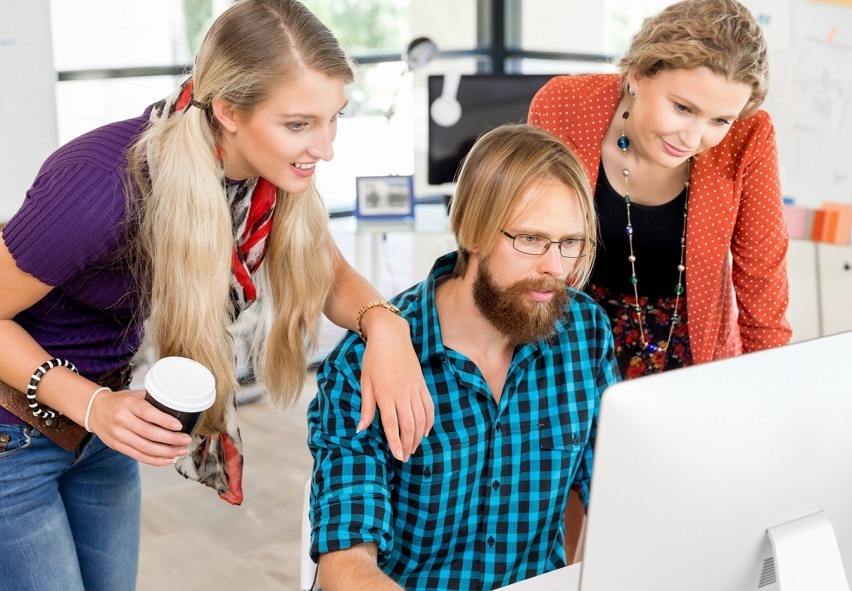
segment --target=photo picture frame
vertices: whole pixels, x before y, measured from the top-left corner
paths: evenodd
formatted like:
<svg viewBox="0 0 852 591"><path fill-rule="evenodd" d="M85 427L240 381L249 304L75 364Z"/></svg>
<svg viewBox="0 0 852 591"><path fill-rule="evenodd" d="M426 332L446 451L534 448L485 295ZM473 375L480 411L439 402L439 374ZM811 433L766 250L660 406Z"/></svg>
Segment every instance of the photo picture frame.
<svg viewBox="0 0 852 591"><path fill-rule="evenodd" d="M390 176L366 176L356 177L356 195L355 218L360 219L393 219L410 218L414 216L414 206L413 175L392 175Z"/></svg>

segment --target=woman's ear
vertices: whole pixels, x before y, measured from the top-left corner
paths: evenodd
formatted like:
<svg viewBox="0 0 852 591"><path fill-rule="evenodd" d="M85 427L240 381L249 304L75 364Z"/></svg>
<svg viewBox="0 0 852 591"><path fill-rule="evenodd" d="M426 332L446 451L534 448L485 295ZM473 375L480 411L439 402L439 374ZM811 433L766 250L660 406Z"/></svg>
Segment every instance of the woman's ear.
<svg viewBox="0 0 852 591"><path fill-rule="evenodd" d="M638 93L639 84L641 79L641 77L633 72L629 72L626 78L631 94L635 96L634 93Z"/></svg>
<svg viewBox="0 0 852 591"><path fill-rule="evenodd" d="M235 132L238 126L237 117L237 113L230 104L219 98L214 98L212 101L212 107L214 116L222 128L230 132Z"/></svg>

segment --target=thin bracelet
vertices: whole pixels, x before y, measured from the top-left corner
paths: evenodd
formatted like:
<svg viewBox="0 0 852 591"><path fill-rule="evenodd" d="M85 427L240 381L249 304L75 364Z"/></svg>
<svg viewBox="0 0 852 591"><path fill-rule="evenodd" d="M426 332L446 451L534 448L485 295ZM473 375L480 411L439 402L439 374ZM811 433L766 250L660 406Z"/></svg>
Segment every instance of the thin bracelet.
<svg viewBox="0 0 852 591"><path fill-rule="evenodd" d="M89 420L94 401L98 394L104 391L111 391L111 388L105 386L97 388L91 395L88 404L85 415L84 424L86 431L90 433L92 432L89 426Z"/></svg>
<svg viewBox="0 0 852 591"><path fill-rule="evenodd" d="M41 379L49 370L60 366L70 369L75 373L79 373L76 367L69 361L63 359L55 358L45 362L38 367L31 377L27 388L26 397L28 401L28 405L34 416L40 418L49 419L54 418L60 414L55 410L41 407L36 400L36 391Z"/></svg>
<svg viewBox="0 0 852 591"><path fill-rule="evenodd" d="M364 342L367 342L367 338L364 334L361 328L361 323L364 313L370 309L376 307L382 307L392 312L398 316L401 316L400 311L397 307L385 300L381 300L379 301L374 301L367 304L360 308L356 316L355 325L355 330Z"/></svg>

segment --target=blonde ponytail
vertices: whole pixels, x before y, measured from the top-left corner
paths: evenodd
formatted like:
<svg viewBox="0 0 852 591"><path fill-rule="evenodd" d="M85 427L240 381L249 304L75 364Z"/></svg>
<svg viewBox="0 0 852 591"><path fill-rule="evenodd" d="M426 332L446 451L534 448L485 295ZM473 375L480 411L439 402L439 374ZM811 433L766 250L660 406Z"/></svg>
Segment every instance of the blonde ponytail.
<svg viewBox="0 0 852 591"><path fill-rule="evenodd" d="M309 69L349 83L354 79L352 63L330 31L302 3L292 0L246 0L233 3L211 26L196 57L192 75L195 106L150 125L130 151L128 164L133 183L131 231L139 231L135 241L138 281L151 306L147 326L157 354L188 356L206 365L217 379L217 402L204 416L196 432L205 435L223 430L223 410L232 403L237 384L234 347L228 330L234 314L229 294L234 240L231 216L222 184L223 173L216 149L220 129L209 105L219 99L247 118L280 87ZM265 259L259 268L266 285L259 300L269 308L269 337L259 330L254 359L257 372L275 400L285 404L297 398L306 378L309 344L316 342L317 323L332 286L334 262L326 208L314 188L300 195L279 193Z"/></svg>
<svg viewBox="0 0 852 591"><path fill-rule="evenodd" d="M198 433L220 431L222 411L231 402L235 389L234 354L228 330L231 315L230 284L233 237L231 218L222 184L221 166L216 157L215 144L204 110L191 108L180 117L173 117L149 127L134 147L133 171L137 187L143 192L139 220L138 246L149 270L143 278L152 305L146 327L158 357L177 355L192 358L209 368L217 380L217 401L201 420ZM150 182L145 182L143 163L147 163Z"/></svg>

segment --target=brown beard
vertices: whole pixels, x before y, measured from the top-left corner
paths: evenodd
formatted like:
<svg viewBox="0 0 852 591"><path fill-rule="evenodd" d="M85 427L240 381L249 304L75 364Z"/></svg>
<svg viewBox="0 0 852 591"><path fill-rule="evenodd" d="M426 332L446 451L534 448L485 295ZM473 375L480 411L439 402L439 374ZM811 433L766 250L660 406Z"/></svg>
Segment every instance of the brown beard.
<svg viewBox="0 0 852 591"><path fill-rule="evenodd" d="M557 320L564 315L563 309L569 300L565 281L556 278L526 279L515 283L506 288L497 286L486 266L488 261L482 261L477 270L473 286L473 295L476 306L486 319L514 344L526 344L545 339L554 334ZM553 297L548 302L537 302L530 299L529 291L553 291Z"/></svg>

